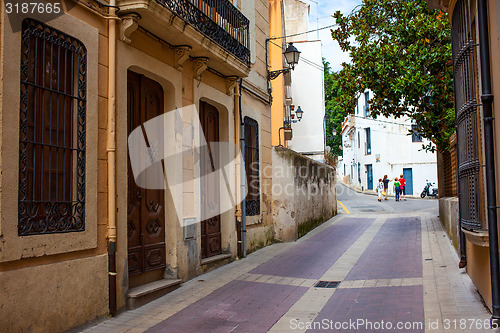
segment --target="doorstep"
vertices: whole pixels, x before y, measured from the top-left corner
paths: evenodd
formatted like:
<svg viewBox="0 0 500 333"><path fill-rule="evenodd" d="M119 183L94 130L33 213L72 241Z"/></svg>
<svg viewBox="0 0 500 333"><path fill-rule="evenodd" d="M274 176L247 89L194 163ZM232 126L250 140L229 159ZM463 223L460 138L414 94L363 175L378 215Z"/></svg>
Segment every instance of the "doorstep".
<svg viewBox="0 0 500 333"><path fill-rule="evenodd" d="M223 266L231 262L232 260L232 255L229 253L224 253L219 255L218 255L202 259L201 258L200 265L200 269L198 273L203 274Z"/></svg>
<svg viewBox="0 0 500 333"><path fill-rule="evenodd" d="M163 279L161 280L152 282L144 285L129 289L128 294L127 292L128 309L131 310L135 309L143 305L163 296L176 289L180 286L182 281L179 279Z"/></svg>
<svg viewBox="0 0 500 333"><path fill-rule="evenodd" d="M221 254L211 257L205 258L201 260L201 265L207 265L216 262L225 260L231 258L231 254Z"/></svg>

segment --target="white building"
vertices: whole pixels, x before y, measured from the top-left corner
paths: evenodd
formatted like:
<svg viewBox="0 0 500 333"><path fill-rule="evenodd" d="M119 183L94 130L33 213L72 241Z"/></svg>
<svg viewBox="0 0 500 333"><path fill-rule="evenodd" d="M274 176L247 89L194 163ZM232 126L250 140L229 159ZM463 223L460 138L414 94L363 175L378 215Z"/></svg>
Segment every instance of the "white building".
<svg viewBox="0 0 500 333"><path fill-rule="evenodd" d="M292 106L295 111L300 107L304 114L301 122L293 122L298 119L292 119L293 138L288 143L289 148L322 162L324 158L324 147L323 120L325 112L324 93L324 70L322 62L322 44L320 40L308 40L308 34L304 34L308 29L309 5L299 0L285 0L285 26L286 34L294 37L287 38L287 42L293 42L295 47L301 52L299 63L291 73L291 91L286 92L293 97Z"/></svg>
<svg viewBox="0 0 500 333"><path fill-rule="evenodd" d="M413 127L411 119L404 117L399 118L378 116L375 120L370 115L368 100L373 96L371 91L367 90L358 97L356 109L353 114L349 114L345 119L342 125L343 159L339 162L338 171L341 179L355 187L364 190L371 190L375 188L379 179L386 175L392 180L403 173L406 180L406 195L419 195L426 184L426 180L437 183L437 161L436 154L422 150L422 144L428 145L429 141L420 137L416 134L409 134ZM393 193L393 185L389 183L389 193Z"/></svg>

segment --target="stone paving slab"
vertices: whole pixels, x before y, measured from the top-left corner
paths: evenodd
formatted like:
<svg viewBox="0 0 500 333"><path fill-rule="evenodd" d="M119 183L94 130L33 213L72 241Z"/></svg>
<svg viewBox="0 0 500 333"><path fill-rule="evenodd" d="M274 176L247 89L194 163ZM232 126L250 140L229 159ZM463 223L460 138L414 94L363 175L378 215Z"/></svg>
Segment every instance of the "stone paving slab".
<svg viewBox="0 0 500 333"><path fill-rule="evenodd" d="M423 294L421 286L416 286L343 289L334 293L332 297L312 323L310 323L312 328L306 332L336 331L349 332L364 332L385 331L424 332ZM291 326L296 324L292 321Z"/></svg>
<svg viewBox="0 0 500 333"><path fill-rule="evenodd" d="M229 283L206 297L189 306L145 332L151 333L160 332L230 332L235 331L248 332L252 331L261 332L266 332L294 303L307 291L306 287L286 285L277 285L237 280Z"/></svg>
<svg viewBox="0 0 500 333"><path fill-rule="evenodd" d="M336 261L360 236L370 225L374 219L364 218L354 218L345 218L340 222L309 239L305 242L298 244L292 249L274 258L251 271L251 273L257 274L313 279L319 279Z"/></svg>
<svg viewBox="0 0 500 333"><path fill-rule="evenodd" d="M419 217L407 217L403 218L388 218L368 247L349 274L346 279L351 280L388 279L403 278L422 277L421 226Z"/></svg>
<svg viewBox="0 0 500 333"><path fill-rule="evenodd" d="M459 257L451 244L438 219L427 214L422 216L422 243L423 277L424 306L425 320L429 332L500 332L500 328L496 330L488 329L479 329L478 327L489 321L491 315L487 310L470 278L463 269L458 268ZM465 321L466 328L462 329L460 323ZM429 323L433 324L430 330Z"/></svg>

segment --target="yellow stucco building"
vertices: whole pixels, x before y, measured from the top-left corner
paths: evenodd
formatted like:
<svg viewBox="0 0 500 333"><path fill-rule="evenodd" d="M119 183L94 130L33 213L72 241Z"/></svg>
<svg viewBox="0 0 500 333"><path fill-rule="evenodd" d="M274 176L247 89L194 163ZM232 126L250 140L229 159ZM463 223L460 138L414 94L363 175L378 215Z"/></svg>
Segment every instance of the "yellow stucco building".
<svg viewBox="0 0 500 333"><path fill-rule="evenodd" d="M271 25L273 34L282 35L274 2L255 0L236 1L182 0L183 6L177 6L178 1L111 0L84 2L61 1L59 13L35 12L15 15L2 5L0 24L0 270L0 327L9 327L9 331L52 332L74 328L107 314L138 306L176 287L182 282L273 242L271 173L273 135L283 118L273 123L268 88L266 43ZM132 164L136 158L129 153L129 136L140 128L147 147L142 164L158 152L145 124L152 119L171 119L160 126L166 140L161 141L161 153L172 157L163 164L165 188L144 188L138 185ZM210 149L206 156L195 151L203 141L233 144ZM283 96L277 92L284 89L280 79L274 81L274 105L284 105ZM282 62L281 51L270 47L271 64ZM236 156L241 142L246 144L244 167ZM219 178L204 178L204 173L225 167ZM242 188L242 173L249 180L247 188ZM244 207L240 203L243 191L248 191ZM160 117L179 111L182 117ZM39 1L46 8L55 3ZM226 201L233 203L230 207L220 207Z"/></svg>
<svg viewBox="0 0 500 333"><path fill-rule="evenodd" d="M283 52L285 48L285 38L286 34L284 20L284 5L283 0L269 0L269 36L270 40L266 41L269 49L269 71L277 71L286 67L283 56ZM280 144L285 145L284 131L279 129L284 126L286 103L286 91L287 87L285 81L290 79L289 75L281 75L269 82L269 89L272 95L272 104L271 108L272 112L271 124L272 132L272 145L277 146Z"/></svg>

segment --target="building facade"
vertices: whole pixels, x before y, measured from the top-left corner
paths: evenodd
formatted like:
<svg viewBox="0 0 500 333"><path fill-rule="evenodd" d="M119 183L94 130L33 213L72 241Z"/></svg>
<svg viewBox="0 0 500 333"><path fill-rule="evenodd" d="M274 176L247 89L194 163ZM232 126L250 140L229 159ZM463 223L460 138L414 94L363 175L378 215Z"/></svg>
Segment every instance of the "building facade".
<svg viewBox="0 0 500 333"><path fill-rule="evenodd" d="M269 3L261 0L212 2L207 0L183 1L183 7L169 1L116 1L91 3L63 1L60 15L33 14L11 15L1 8L0 100L2 119L0 123L1 184L0 201L0 288L2 292L0 326L15 331L52 332L70 329L107 314L138 306L196 276L270 243L273 239L271 173L265 171L271 167L271 110L268 91L265 41L269 32ZM137 175L134 168L135 164L152 166L160 182L145 186L151 174ZM131 154L133 133L141 137L138 154ZM237 154L241 143L245 144L243 166ZM197 147L210 146L205 155L197 153ZM203 177L219 169L225 171L214 176ZM229 143L214 149L213 142ZM155 159L159 155L167 158L161 163ZM154 134L148 124L157 124Z"/></svg>
<svg viewBox="0 0 500 333"><path fill-rule="evenodd" d="M285 0L285 16L286 34L292 36L287 39L301 52L299 63L291 73L291 113L294 118L290 119L293 136L288 143L289 148L319 161L324 161L324 144L323 121L325 112L324 93L324 70L322 62L322 42L318 40L309 40L310 35L303 32L309 31L309 23L310 5L298 0ZM293 113L300 107L304 114L300 122Z"/></svg>
<svg viewBox="0 0 500 333"><path fill-rule="evenodd" d="M279 145L284 146L319 161L324 161L324 148L323 121L325 112L324 107L324 77L322 61L322 45L320 40L309 40L308 25L310 5L298 0L282 0L280 1L271 1L271 27L270 38L268 42L270 58L269 71L278 71L290 67L283 59L283 52L291 42L301 53L299 62L293 69L275 78L270 79L270 90L272 94L272 121L273 145ZM300 108L304 116L300 120L296 113Z"/></svg>
<svg viewBox="0 0 500 333"><path fill-rule="evenodd" d="M500 8L498 1L486 0L432 0L426 1L430 7L447 11L452 25L452 42L455 92L456 128L455 158L457 165L454 172L442 181L452 183L455 178L458 192L458 205L445 222L446 230L459 230L460 266L465 268L481 295L492 312L494 319L500 319L500 288L498 246L498 199L497 194L500 189L498 174L500 163L498 152L500 148L500 138L497 124L493 119L500 117L500 108L497 98L500 94L500 45L499 41L500 23L498 15ZM446 169L446 159L440 168Z"/></svg>
<svg viewBox="0 0 500 333"><path fill-rule="evenodd" d="M372 118L370 114L369 100L373 96L371 91L367 90L358 96L356 108L353 113L348 115L345 119L342 126L343 157L338 167L339 176L347 183L361 190L375 190L378 180L386 175L391 181L403 174L406 181L406 194L419 196L426 184L427 180L437 184L437 165L436 154L428 152L422 150L422 144L427 145L428 141L412 131L412 124L410 119L406 118L382 117ZM394 193L392 184L390 182L389 193Z"/></svg>

